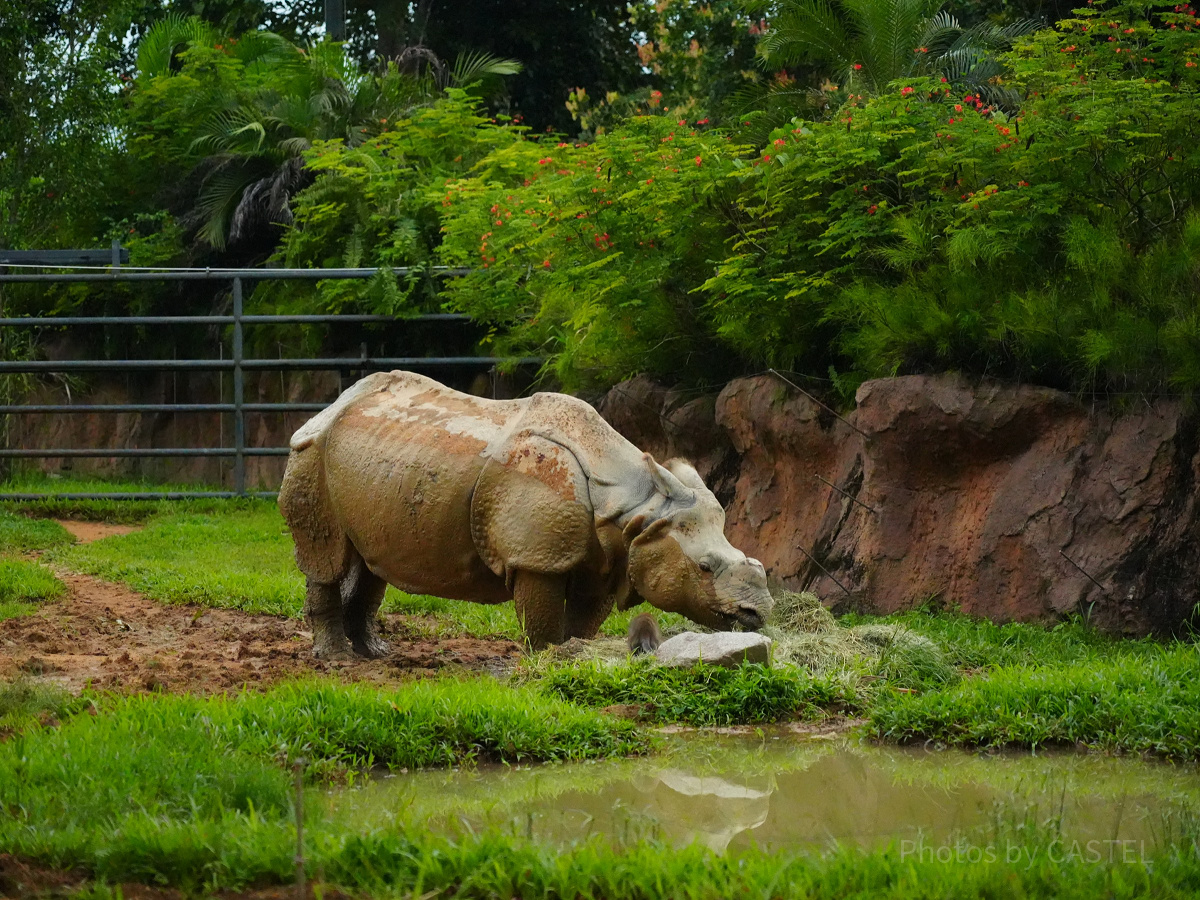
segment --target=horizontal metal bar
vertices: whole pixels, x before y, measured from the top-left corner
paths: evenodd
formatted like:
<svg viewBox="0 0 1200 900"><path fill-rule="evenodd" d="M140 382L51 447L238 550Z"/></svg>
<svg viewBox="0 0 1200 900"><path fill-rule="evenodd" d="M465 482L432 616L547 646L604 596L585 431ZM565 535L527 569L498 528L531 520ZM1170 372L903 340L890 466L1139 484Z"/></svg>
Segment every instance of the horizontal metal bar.
<svg viewBox="0 0 1200 900"><path fill-rule="evenodd" d="M0 414L4 414L119 413L148 413L167 412L190 413L227 413L236 410L233 403L187 404L149 404L52 404L0 405ZM258 404L243 404L242 410L246 412L298 412L319 411L325 409L330 403L262 403Z"/></svg>
<svg viewBox="0 0 1200 900"><path fill-rule="evenodd" d="M0 458L127 458L150 457L234 457L237 452L235 448L39 448L35 449L0 449ZM248 448L243 451L246 456L287 456L290 452L290 448Z"/></svg>
<svg viewBox="0 0 1200 900"><path fill-rule="evenodd" d="M172 281L229 281L236 277L245 280L318 280L371 278L381 270L374 268L315 269L179 269L171 271L150 272L113 269L105 272L69 273L0 274L0 283L38 283ZM424 274L431 276L453 277L470 273L470 268L436 268L417 270L406 268L396 268L391 270L395 275Z"/></svg>
<svg viewBox="0 0 1200 900"><path fill-rule="evenodd" d="M504 364L541 365L544 359L529 357L520 358L459 356L455 357L350 358L284 359L254 359L241 361L242 368L256 370L352 370L402 368L440 368L458 366L488 366ZM230 370L234 368L233 360L184 359L180 360L122 360L0 361L0 373L26 373L80 371L128 371L143 370L172 371L195 370Z"/></svg>
<svg viewBox="0 0 1200 900"><path fill-rule="evenodd" d="M175 316L84 316L0 318L0 326L23 327L90 326L126 325L135 326L157 325L234 324L235 318L229 315ZM466 322L471 320L468 315L444 313L403 317L379 315L258 315L243 316L241 320L245 325L274 324L317 324L326 323L349 324L405 324L415 322Z"/></svg>
<svg viewBox="0 0 1200 900"><path fill-rule="evenodd" d="M75 264L108 266L112 263L115 252L120 262L126 264L129 260L129 250L122 248L118 252L111 248L100 250L0 250L0 266L15 264L54 267L70 266Z"/></svg>
<svg viewBox="0 0 1200 900"><path fill-rule="evenodd" d="M308 314L282 315L244 315L241 320L243 324L317 324L321 323L354 324L404 324L416 322L472 322L470 315L451 313L431 313L405 317L398 316L359 314Z"/></svg>
<svg viewBox="0 0 1200 900"><path fill-rule="evenodd" d="M177 500L200 499L230 499L242 497L250 497L260 499L275 499L279 494L275 491L255 491L240 495L234 492L184 491L186 492L123 492L101 493L0 493L0 501L35 501L58 500L69 501L92 500Z"/></svg>
<svg viewBox="0 0 1200 900"><path fill-rule="evenodd" d="M83 414L106 413L180 412L208 413L217 412L232 412L233 404L216 403L210 404L165 404L45 404L11 405L0 406L0 414L8 414L79 413Z"/></svg>

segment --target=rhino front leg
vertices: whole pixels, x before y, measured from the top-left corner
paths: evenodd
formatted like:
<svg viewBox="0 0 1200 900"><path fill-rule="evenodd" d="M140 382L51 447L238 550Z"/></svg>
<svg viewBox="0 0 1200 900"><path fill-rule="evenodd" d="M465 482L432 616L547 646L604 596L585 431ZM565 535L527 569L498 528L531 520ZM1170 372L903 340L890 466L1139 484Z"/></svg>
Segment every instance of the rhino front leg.
<svg viewBox="0 0 1200 900"><path fill-rule="evenodd" d="M386 582L368 570L361 559L353 568L343 595L345 633L351 644L355 653L366 658L380 658L389 654L392 648L379 632L378 612L386 590Z"/></svg>
<svg viewBox="0 0 1200 900"><path fill-rule="evenodd" d="M338 585L321 583L309 577L306 584L305 617L313 633L313 655L320 659L344 659L352 656L352 650L344 630L342 599Z"/></svg>
<svg viewBox="0 0 1200 900"><path fill-rule="evenodd" d="M517 617L525 633L528 646L535 651L545 649L548 645L562 643L565 638L565 612L566 576L542 574L519 570L514 577L513 594Z"/></svg>
<svg viewBox="0 0 1200 900"><path fill-rule="evenodd" d="M613 596L599 596L586 592L574 592L568 591L566 605L565 629L566 637L570 638L593 639L611 612L614 602Z"/></svg>

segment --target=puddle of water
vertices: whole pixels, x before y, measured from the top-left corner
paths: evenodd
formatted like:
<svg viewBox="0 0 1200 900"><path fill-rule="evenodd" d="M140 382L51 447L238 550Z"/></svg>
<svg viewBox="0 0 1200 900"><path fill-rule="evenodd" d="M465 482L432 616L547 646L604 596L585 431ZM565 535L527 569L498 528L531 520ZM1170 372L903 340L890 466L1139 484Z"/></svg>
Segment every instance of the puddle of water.
<svg viewBox="0 0 1200 900"><path fill-rule="evenodd" d="M1144 856L1169 837L1171 817L1200 805L1200 769L1134 759L1067 754L982 756L969 753L865 746L849 740L820 742L768 735L764 738L687 736L669 739L667 751L653 758L528 767L493 767L392 776L328 796L329 813L359 828L403 824L452 834L494 829L563 847L598 835L617 844L651 836L678 846L698 842L719 853L735 853L755 845L768 850L823 850L836 844L872 850L907 841L935 848L966 837L979 847L1024 841L1031 827L1048 841L1058 837L1066 846L1093 843L1108 854L1115 842Z"/></svg>

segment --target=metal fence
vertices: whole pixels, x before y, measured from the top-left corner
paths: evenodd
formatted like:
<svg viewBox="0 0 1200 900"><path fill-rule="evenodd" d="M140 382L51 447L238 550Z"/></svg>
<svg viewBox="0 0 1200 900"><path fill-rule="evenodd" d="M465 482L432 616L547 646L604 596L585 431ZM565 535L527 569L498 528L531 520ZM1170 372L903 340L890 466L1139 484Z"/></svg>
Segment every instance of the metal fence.
<svg viewBox="0 0 1200 900"><path fill-rule="evenodd" d="M381 315L247 315L242 311L245 281L288 280L364 279L377 275L378 268L326 269L180 269L163 271L132 271L126 268L94 272L8 274L0 267L0 283L104 283L150 281L202 281L229 282L232 294L232 312L228 315L131 316L71 316L0 318L0 327L26 328L96 325L127 326L221 325L231 326L229 359L134 359L0 360L0 375L79 372L196 371L228 371L232 373L232 403L17 404L0 405L0 414L96 414L158 412L181 413L229 413L233 419L233 447L117 448L0 448L0 458L228 457L233 459L233 491L66 493L0 493L0 500L169 499L275 496L275 492L246 490L246 457L287 456L288 447L247 447L245 433L245 413L281 413L324 409L326 403L245 403L245 377L246 371L283 370L344 372L401 368L439 371L449 368L488 368L503 362L537 366L542 359L479 356L407 357L371 357L364 352L360 357L249 359L244 355L244 331L247 326L319 324L384 324L402 322L470 322L468 315L430 314L404 318ZM435 269L430 274L442 277L463 274L465 270ZM408 269L394 269L395 275L409 275Z"/></svg>

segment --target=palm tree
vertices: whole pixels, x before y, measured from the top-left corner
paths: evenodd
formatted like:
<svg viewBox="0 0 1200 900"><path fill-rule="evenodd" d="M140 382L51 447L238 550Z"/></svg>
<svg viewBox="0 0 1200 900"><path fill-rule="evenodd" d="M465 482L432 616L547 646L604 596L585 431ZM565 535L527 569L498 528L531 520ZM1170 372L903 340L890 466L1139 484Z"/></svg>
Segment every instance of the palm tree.
<svg viewBox="0 0 1200 900"><path fill-rule="evenodd" d="M1015 39L1038 29L1043 23L1025 19L1003 26L987 23L965 28L941 7L944 0L778 0L769 21L770 27L759 46L760 55L770 67L809 63L827 67L827 74L847 91L875 94L883 92L895 80L922 75L939 75L951 82L967 85L1000 104L1009 99L993 80L1003 72L994 54L1010 46Z"/></svg>
<svg viewBox="0 0 1200 900"><path fill-rule="evenodd" d="M216 82L190 100L198 125L187 149L189 157L202 156L193 171L201 183L191 218L202 241L219 250L271 227L292 222L291 197L311 181L303 156L317 140L341 140L353 146L380 130L379 124L397 120L419 106L435 102L447 88L477 85L486 79L520 72L520 63L486 54L466 54L451 68L427 51L416 54L425 64L413 65L414 53L385 64L378 74L363 73L350 59L340 43L318 42L306 51L270 32L248 32L239 40L221 39L208 25L195 17L170 15L149 30L138 52L139 82L172 77L181 70L175 54L191 46L217 44L240 61L244 78L237 84Z"/></svg>

